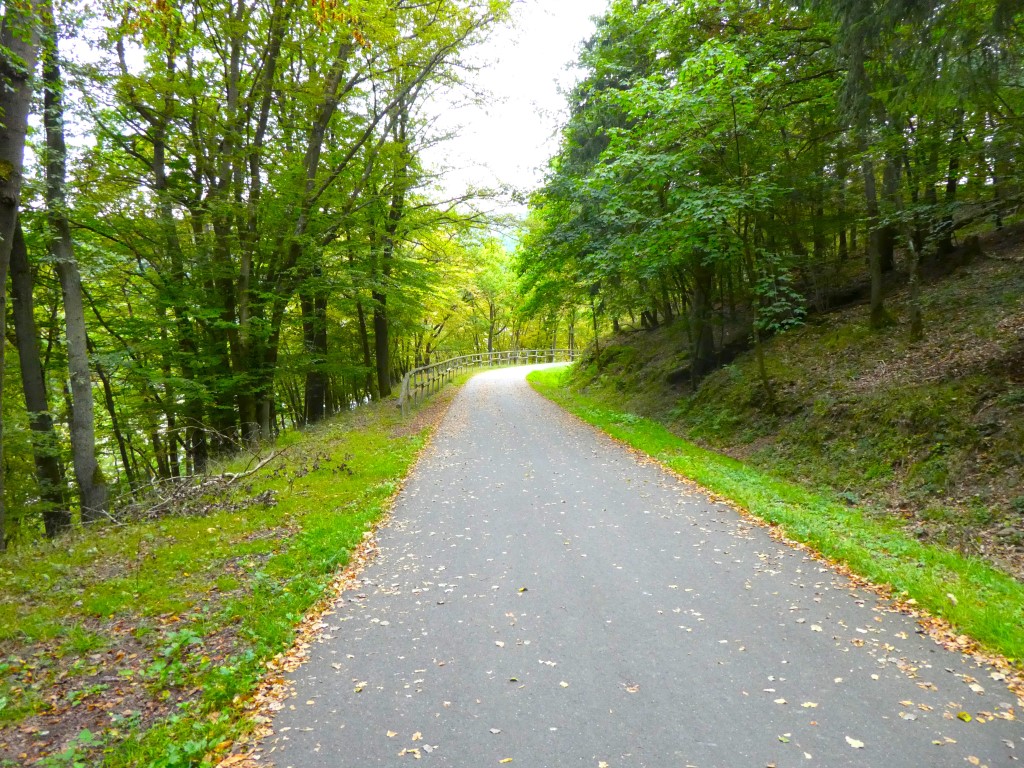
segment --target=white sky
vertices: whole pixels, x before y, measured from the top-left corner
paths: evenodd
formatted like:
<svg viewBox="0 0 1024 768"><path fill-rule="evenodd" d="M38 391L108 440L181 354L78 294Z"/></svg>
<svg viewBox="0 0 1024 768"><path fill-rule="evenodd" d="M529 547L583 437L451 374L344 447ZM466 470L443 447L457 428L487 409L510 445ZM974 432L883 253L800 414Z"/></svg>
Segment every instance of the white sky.
<svg viewBox="0 0 1024 768"><path fill-rule="evenodd" d="M458 131L458 137L428 150L425 160L429 169L446 170L441 187L448 194L461 194L467 187L494 188L507 184L527 194L541 185L548 160L557 149L558 131L567 117L565 100L558 88L566 89L576 82L579 72L571 70L581 45L595 30L591 18L603 14L609 0L520 0L516 5L513 23L495 31L488 43L473 50L472 57L482 66L473 79L476 87L490 94L485 104L460 106L438 102L434 107L439 113L437 128ZM498 209L503 212L523 214L526 206L505 204Z"/></svg>

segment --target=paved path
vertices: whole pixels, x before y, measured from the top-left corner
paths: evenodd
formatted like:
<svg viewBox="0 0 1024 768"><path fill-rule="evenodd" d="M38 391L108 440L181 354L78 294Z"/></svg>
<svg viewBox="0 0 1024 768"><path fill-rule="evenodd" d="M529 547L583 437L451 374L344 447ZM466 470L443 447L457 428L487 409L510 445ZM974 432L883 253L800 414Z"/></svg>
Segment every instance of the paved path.
<svg viewBox="0 0 1024 768"><path fill-rule="evenodd" d="M575 420L528 388L523 368L485 373L471 381L457 397L431 446L395 506L393 524L380 532L381 556L363 573L362 592L346 592L330 622L329 637L312 649L312 659L294 676L297 692L275 719L275 733L264 745L264 760L282 768L335 768L429 764L470 768L530 766L753 768L799 766L898 768L1024 765L1024 724L998 719L979 723L979 713L1007 713L1016 700L989 672L917 633L913 619L881 610L875 598L714 503ZM954 717L963 710L973 715L969 724Z"/></svg>

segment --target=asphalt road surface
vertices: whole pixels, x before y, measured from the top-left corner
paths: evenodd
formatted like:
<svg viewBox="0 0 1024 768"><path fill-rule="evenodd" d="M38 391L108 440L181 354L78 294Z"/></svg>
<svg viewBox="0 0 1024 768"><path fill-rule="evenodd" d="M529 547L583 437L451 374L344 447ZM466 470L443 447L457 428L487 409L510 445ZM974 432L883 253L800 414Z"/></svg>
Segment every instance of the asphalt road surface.
<svg viewBox="0 0 1024 768"><path fill-rule="evenodd" d="M338 768L421 764L470 768L530 766L755 768L799 766L909 768L1024 765L1024 723L1009 718L1022 709L995 671L940 647L914 624L828 568L789 547L573 418L531 390L520 368L482 373L460 392L394 508L392 524L380 531L380 555L362 574L361 588L340 598L325 636L293 679L297 691L274 720L274 733L262 744L263 762L284 768Z"/></svg>

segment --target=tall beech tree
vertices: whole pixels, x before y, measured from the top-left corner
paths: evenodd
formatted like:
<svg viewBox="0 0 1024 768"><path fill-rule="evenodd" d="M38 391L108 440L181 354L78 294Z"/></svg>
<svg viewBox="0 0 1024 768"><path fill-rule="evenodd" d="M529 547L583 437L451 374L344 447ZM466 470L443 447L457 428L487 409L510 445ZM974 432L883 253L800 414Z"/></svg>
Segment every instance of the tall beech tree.
<svg viewBox="0 0 1024 768"><path fill-rule="evenodd" d="M58 29L51 2L44 2L41 7L42 15L43 120L45 132L45 201L51 251L61 286L72 399L71 432L72 458L79 494L83 522L94 522L103 518L109 510L109 493L106 480L97 458L92 383L81 275L75 256L67 208L66 183L67 150L64 131L63 82L60 69Z"/></svg>
<svg viewBox="0 0 1024 768"><path fill-rule="evenodd" d="M32 80L38 53L38 28L39 6L34 0L17 0L4 4L4 14L0 23L0 48L4 52L0 59L0 172L0 404L4 398L3 374L6 345L2 343L6 336L7 300L7 279L21 200L25 148L29 109L32 96ZM5 473L0 470L0 550L6 549L6 507L4 497ZM3 462L3 423L0 417L0 466Z"/></svg>

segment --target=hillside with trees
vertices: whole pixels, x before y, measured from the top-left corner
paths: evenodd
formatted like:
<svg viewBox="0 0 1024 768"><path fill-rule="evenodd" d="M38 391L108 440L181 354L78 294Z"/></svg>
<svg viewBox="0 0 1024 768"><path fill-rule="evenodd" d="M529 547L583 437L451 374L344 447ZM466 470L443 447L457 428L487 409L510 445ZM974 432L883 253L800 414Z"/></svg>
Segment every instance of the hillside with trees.
<svg viewBox="0 0 1024 768"><path fill-rule="evenodd" d="M614 2L580 56L584 77L568 97L571 113L545 186L535 197L519 257L523 284L535 301L581 313L605 335L575 380L576 386L638 413L657 416L682 434L792 478L828 486L851 501L886 509L924 536L994 558L1021 573L1021 384L1024 367L1019 211L1022 191L1020 99L1021 9L1013 2L743 2L674 4L651 2Z"/></svg>

